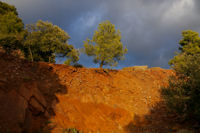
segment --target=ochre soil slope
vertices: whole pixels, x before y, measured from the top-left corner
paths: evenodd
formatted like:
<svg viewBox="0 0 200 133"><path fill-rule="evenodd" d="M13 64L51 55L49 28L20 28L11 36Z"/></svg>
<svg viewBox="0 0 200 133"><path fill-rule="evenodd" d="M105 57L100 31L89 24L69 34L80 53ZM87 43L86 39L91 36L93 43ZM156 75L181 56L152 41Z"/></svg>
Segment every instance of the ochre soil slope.
<svg viewBox="0 0 200 133"><path fill-rule="evenodd" d="M87 68L76 68L65 65L59 65L44 63L32 63L15 57L7 56L1 53L0 54L0 132L12 132L17 133L24 132L42 132L63 133L66 128L75 128L86 133L90 132L93 133L115 133L160 132L172 132L173 116L168 115L163 101L160 95L160 87L167 85L168 77L174 73L170 70L167 70L159 68L141 69L134 69L114 70Z"/></svg>

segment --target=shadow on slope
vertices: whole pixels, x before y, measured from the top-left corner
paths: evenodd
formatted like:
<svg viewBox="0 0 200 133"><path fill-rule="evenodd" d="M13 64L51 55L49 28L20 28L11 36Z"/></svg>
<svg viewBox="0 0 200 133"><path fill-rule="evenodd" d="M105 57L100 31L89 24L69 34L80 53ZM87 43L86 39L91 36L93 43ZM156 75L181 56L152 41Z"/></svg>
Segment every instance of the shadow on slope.
<svg viewBox="0 0 200 133"><path fill-rule="evenodd" d="M165 102L163 101L159 101L155 106L151 107L149 107L149 113L145 115L139 116L140 115L135 115L132 121L126 126L123 128L129 133L198 133L200 132L198 123L194 120L191 118L192 119L183 120L176 114L174 112L174 114L167 111L167 107Z"/></svg>
<svg viewBox="0 0 200 133"><path fill-rule="evenodd" d="M149 113L143 116L135 115L133 121L130 122L125 128L125 130L129 133L165 133L173 132L172 128L173 129L175 126L179 126L176 123L176 116L171 114L167 113L165 104L163 103L165 102L158 102L154 107L150 107L150 109Z"/></svg>
<svg viewBox="0 0 200 133"><path fill-rule="evenodd" d="M47 129L47 124L51 122L49 120L54 114L54 108L55 104L59 102L56 96L57 93L66 94L67 92L67 88L61 82L58 75L54 69L53 65L46 63L33 63L13 56L9 56L2 53L0 53L0 132L22 133L37 132L46 132L50 131L52 127Z"/></svg>

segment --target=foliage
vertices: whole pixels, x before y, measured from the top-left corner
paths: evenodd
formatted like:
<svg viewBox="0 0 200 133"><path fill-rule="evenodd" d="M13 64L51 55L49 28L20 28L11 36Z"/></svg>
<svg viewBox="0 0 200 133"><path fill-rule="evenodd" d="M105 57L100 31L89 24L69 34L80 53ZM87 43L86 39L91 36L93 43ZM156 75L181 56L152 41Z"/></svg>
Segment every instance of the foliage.
<svg viewBox="0 0 200 133"><path fill-rule="evenodd" d="M78 68L83 68L84 66L83 65L78 63L74 63L73 67Z"/></svg>
<svg viewBox="0 0 200 133"><path fill-rule="evenodd" d="M35 24L30 24L26 26L26 30L24 30L24 25L22 21L18 16L18 14L16 8L3 2L0 2L0 46L4 48L7 53L9 53L13 50L20 49L24 52L26 58L32 61L36 61L55 62L56 55L58 57L67 57L68 61L67 61L69 64L73 64L79 60L79 51L74 48L73 46L68 44L67 42L70 37L67 33L57 26L49 22L44 22L40 20Z"/></svg>
<svg viewBox="0 0 200 133"><path fill-rule="evenodd" d="M116 66L118 63L118 61L123 59L124 58L124 54L127 53L127 49L122 47L124 46L123 45L121 41L121 34L119 30L115 30L115 25L108 21L106 21L99 24L98 29L94 34L92 40L88 39L86 40L88 41L84 41L84 53L85 53L89 56L93 56L93 61L100 64L100 68L102 68L103 65Z"/></svg>
<svg viewBox="0 0 200 133"><path fill-rule="evenodd" d="M200 44L200 40L198 32L195 32L191 30L185 30L187 31L183 31L182 34L183 38L181 39L179 43L180 45L179 49L183 52L190 53L196 54L195 53L195 52L200 51L200 46L199 48Z"/></svg>
<svg viewBox="0 0 200 133"><path fill-rule="evenodd" d="M76 128L66 128L68 129L63 129L63 133L82 133L82 131L79 132Z"/></svg>
<svg viewBox="0 0 200 133"><path fill-rule="evenodd" d="M172 76L170 80L169 81L169 86L165 88L163 88L162 93L168 105L170 111L177 113L178 113L183 120L188 118L193 119L191 118L198 120L196 121L200 121L200 46L200 38L197 32L191 31L192 30L187 30L182 33L183 38L184 39L180 40L180 47L179 49L181 50L169 63L176 73L176 76Z"/></svg>
<svg viewBox="0 0 200 133"><path fill-rule="evenodd" d="M41 20L38 21L38 22L34 24L30 24L26 26L27 33L26 36L24 44L25 48L24 50L26 54L25 55L29 60L36 61L55 62L55 57L67 57L69 63L75 62L79 60L79 52L73 46L68 44L67 40L71 38L69 36L67 33L57 26L47 21L45 22Z"/></svg>
<svg viewBox="0 0 200 133"><path fill-rule="evenodd" d="M16 15L18 15L18 14L15 7L8 4L0 1L0 13L3 15L9 13L7 12L12 12Z"/></svg>
<svg viewBox="0 0 200 133"><path fill-rule="evenodd" d="M7 53L9 53L13 50L18 49L21 47L22 47L22 43L24 35L24 25L22 21L18 16L18 14L16 8L13 6L12 6L0 1L0 46L4 48L2 49L5 49Z"/></svg>

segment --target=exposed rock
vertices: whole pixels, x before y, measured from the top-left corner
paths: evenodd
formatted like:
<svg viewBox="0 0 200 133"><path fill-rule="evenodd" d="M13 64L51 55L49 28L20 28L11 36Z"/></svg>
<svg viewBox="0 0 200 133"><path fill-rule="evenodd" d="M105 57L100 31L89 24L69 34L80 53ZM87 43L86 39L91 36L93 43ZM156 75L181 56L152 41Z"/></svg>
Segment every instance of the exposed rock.
<svg viewBox="0 0 200 133"><path fill-rule="evenodd" d="M148 68L148 66L135 66L131 67L126 67L121 70L132 71L137 70L135 71L140 70L147 70Z"/></svg>
<svg viewBox="0 0 200 133"><path fill-rule="evenodd" d="M184 129L181 129L175 133L193 133L195 132L190 130Z"/></svg>
<svg viewBox="0 0 200 133"><path fill-rule="evenodd" d="M28 105L29 103L29 108L33 114L33 115L37 115L35 116L42 114L40 113L44 113L45 112L45 108L35 96L32 96L29 100Z"/></svg>
<svg viewBox="0 0 200 133"><path fill-rule="evenodd" d="M85 132L117 132L121 133L138 132L151 130L161 132L166 131L170 132L170 127L173 122L172 118L164 117L166 113L164 104L160 96L160 87L167 84L168 77L172 74L171 70L158 69L150 71L147 66L137 66L125 68L122 70L102 70L94 68L89 69L85 68L74 68L70 66L45 63L33 63L20 59L5 56L0 59L0 79L3 79L0 85L0 132L4 133L10 131L14 133L30 133L38 131L43 132L42 128L49 129L48 122L50 126L50 132L61 133L65 129L74 127Z"/></svg>
<svg viewBox="0 0 200 133"><path fill-rule="evenodd" d="M47 104L45 99L44 98L44 97L39 90L37 86L37 83L26 83L22 84L18 92L20 92L18 93L28 101L33 102L33 98L36 103L36 101L40 102L37 104L41 104L41 106L46 107L47 107Z"/></svg>
<svg viewBox="0 0 200 133"><path fill-rule="evenodd" d="M10 90L12 91L0 93L0 123L1 127L0 132L7 132L8 130L16 133L20 133L22 132L22 128L24 124L25 116L25 110L28 106L27 101L16 92L16 90Z"/></svg>
<svg viewBox="0 0 200 133"><path fill-rule="evenodd" d="M159 67L152 67L148 69L152 70L161 70L161 68Z"/></svg>

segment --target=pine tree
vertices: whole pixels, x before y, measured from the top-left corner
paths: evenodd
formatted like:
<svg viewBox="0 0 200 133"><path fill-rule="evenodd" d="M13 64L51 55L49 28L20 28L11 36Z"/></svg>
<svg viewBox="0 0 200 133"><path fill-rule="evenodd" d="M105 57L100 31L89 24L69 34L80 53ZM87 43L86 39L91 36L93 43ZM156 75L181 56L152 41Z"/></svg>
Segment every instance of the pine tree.
<svg viewBox="0 0 200 133"><path fill-rule="evenodd" d="M93 56L94 59L92 60L96 63L99 63L101 68L104 66L102 65L116 66L118 63L118 61L124 59L124 54L127 53L127 49L122 47L124 46L123 45L121 41L121 35L120 31L115 29L115 25L113 24L109 21L105 21L105 22L100 23L98 27L98 30L96 30L93 36L92 40L88 39L85 41L84 42L84 52L89 56Z"/></svg>
<svg viewBox="0 0 200 133"><path fill-rule="evenodd" d="M0 1L0 46L8 53L9 53L13 50L18 49L22 47L22 44L24 36L24 25L22 21L18 16L18 15L17 11L15 7L8 4Z"/></svg>
<svg viewBox="0 0 200 133"><path fill-rule="evenodd" d="M179 114L179 116L183 119L181 120L189 119L193 119L199 121L200 121L200 38L198 33L190 30L186 30L188 31L183 31L182 35L183 37L180 41L179 43L180 45L179 49L181 50L169 63L174 70L176 74L176 75L171 77L169 81L169 86L162 89L162 93L165 99L168 106L168 109L172 112Z"/></svg>
<svg viewBox="0 0 200 133"><path fill-rule="evenodd" d="M42 61L54 63L55 61L55 57L67 57L69 63L77 62L79 59L79 52L73 46L68 44L68 39L70 39L70 36L63 30L57 26L47 21L45 22L41 20L34 24L29 24L26 26L27 34L26 38L25 39L24 45L26 48L25 50L26 56L29 60L34 61Z"/></svg>

